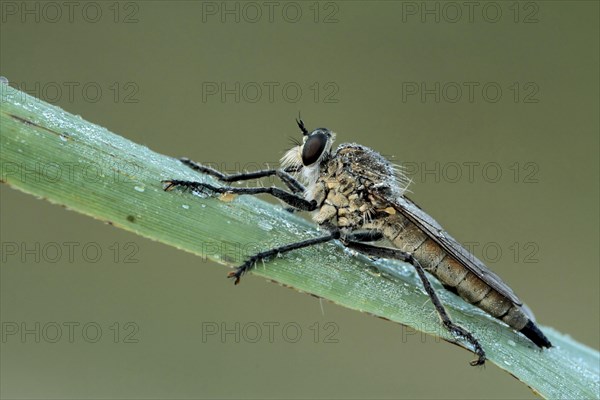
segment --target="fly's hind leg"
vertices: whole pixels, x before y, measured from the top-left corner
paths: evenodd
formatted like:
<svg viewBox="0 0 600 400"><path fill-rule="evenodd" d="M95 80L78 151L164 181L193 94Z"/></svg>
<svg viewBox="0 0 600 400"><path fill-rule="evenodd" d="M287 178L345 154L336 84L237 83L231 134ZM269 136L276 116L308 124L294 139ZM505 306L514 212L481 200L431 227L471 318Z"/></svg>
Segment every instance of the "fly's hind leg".
<svg viewBox="0 0 600 400"><path fill-rule="evenodd" d="M351 249L353 249L367 255L382 258L395 259L408 262L414 266L420 278L427 293L431 299L445 328L455 336L464 337L468 342L472 344L478 357L479 358L470 362L471 366L483 365L486 359L485 352L474 335L452 321L428 279L423 268L417 260L409 253L394 248L380 247L358 242L359 241L344 240L344 245Z"/></svg>
<svg viewBox="0 0 600 400"><path fill-rule="evenodd" d="M383 238L383 233L377 230L370 229L368 230L359 230L351 232L345 235L343 239L350 242L372 242L380 240Z"/></svg>

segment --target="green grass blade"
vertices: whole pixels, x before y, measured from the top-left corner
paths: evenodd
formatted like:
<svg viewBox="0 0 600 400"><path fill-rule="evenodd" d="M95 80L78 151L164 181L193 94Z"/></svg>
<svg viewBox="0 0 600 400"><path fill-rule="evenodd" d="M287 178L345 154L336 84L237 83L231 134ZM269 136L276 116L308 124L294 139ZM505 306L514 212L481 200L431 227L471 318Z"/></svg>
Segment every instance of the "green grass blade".
<svg viewBox="0 0 600 400"><path fill-rule="evenodd" d="M314 225L260 199L243 196L227 202L214 198L200 198L189 193L163 192L160 180L171 178L214 181L210 178L196 174L172 158L154 152L58 108L0 83L1 106L0 111L0 179L10 186L138 234L214 260L223 264L234 265L241 263L239 243L246 254L319 234ZM454 341L441 327L430 303L411 267L397 262L373 262L361 256L352 256L334 243L294 252L259 266L253 273L299 290L316 295L346 307L379 316L449 340ZM546 398L596 398L599 393L599 353L550 328L542 328L556 348L541 352L528 341L501 323L443 289L440 294L454 319L474 333L486 350L489 360L516 377ZM231 248L231 257L224 256L227 245Z"/></svg>

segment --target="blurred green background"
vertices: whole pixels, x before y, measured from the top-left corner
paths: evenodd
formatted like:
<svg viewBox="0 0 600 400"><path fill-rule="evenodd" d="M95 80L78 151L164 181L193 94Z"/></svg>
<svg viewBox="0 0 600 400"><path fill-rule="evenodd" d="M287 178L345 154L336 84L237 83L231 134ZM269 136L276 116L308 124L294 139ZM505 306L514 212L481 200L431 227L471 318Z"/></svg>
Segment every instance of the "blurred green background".
<svg viewBox="0 0 600 400"><path fill-rule="evenodd" d="M1 2L0 72L10 84L164 154L189 157L230 171L276 164L292 137L300 137L294 121L300 110L309 128L325 126L337 132L339 141L354 141L369 146L406 165L413 180L411 197L496 271L534 311L539 320L598 350L599 346L599 37L598 3L588 1L480 2L470 8L461 2L162 2ZM532 398L532 391L490 363L482 369L469 367L470 353L387 322L249 277L236 289L225 277L227 269L1 186L1 246L1 394L3 398ZM235 333L205 336L207 327L225 328ZM8 335L14 326L39 332L39 343L33 333ZM97 263L90 259L98 248L103 252ZM15 256L5 251L15 243L19 250ZM58 258L51 250L57 245L64 251ZM58 324L63 335L52 344ZM262 328L262 338L255 340L256 325ZM295 343L294 332L299 326L302 332Z"/></svg>

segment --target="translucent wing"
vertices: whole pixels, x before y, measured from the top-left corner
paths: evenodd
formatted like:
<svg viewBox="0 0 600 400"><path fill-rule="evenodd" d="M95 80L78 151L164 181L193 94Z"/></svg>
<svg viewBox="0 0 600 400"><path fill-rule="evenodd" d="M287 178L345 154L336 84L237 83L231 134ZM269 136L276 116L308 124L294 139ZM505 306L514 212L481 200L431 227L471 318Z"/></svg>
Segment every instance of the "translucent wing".
<svg viewBox="0 0 600 400"><path fill-rule="evenodd" d="M440 224L413 202L409 199L403 196L396 196L391 198L380 193L372 193L382 200L389 203L399 212L407 218L424 232L450 255L454 257L458 262L494 289L517 305L522 305L522 303L509 286L503 282L500 277L491 271L477 258L452 237L442 228Z"/></svg>

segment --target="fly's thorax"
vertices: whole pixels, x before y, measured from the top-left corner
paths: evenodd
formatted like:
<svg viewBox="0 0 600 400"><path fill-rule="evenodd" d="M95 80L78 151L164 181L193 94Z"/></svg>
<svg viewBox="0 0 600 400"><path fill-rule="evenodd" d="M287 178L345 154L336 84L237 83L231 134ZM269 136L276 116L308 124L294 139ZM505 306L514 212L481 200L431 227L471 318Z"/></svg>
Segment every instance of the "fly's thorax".
<svg viewBox="0 0 600 400"><path fill-rule="evenodd" d="M329 224L343 228L357 229L391 214L395 214L394 208L389 204L372 195L375 185L381 185L381 179L377 179L377 175L370 171L364 170L365 166L360 164L347 152L340 153L339 148L335 156L328 160L328 162L321 166L318 177L313 185L309 186L307 192L307 197L317 202L319 208L312 217L318 224Z"/></svg>
<svg viewBox="0 0 600 400"><path fill-rule="evenodd" d="M334 153L329 152L335 134L327 130L318 130L310 134L304 145L297 146L287 152L282 159L282 166L299 169L298 176L305 185L306 189L304 196L306 200L316 201L318 209L314 212L313 219L320 224L327 224L347 228L359 228L371 221L395 213L395 209L383 199L402 195L408 183L408 179L392 164L378 153L364 146L356 144L341 144ZM329 138L324 144L317 141L324 149L316 162L306 165L305 154L306 146L314 135L321 133ZM309 146L307 151L314 147Z"/></svg>

